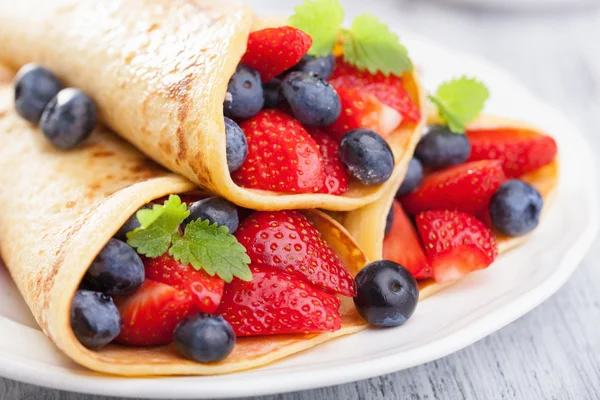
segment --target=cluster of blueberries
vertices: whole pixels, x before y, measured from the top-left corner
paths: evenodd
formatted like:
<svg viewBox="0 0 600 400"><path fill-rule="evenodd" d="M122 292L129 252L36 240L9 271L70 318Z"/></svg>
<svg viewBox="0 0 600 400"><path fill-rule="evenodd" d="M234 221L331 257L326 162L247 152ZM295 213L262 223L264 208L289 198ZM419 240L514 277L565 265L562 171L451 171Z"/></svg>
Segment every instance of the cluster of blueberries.
<svg viewBox="0 0 600 400"><path fill-rule="evenodd" d="M429 127L427 134L421 139L416 148L414 158L410 161L405 178L397 193L398 198L409 193L420 185L424 176L424 168L433 169L439 169L461 164L467 161L471 152L471 146L466 135L454 134L446 126L436 125ZM494 227L507 236L522 236L532 231L538 225L543 205L543 199L540 193L531 185L518 179L511 179L502 184L490 202L490 215ZM388 215L386 227L386 234L390 231L393 220L393 207Z"/></svg>
<svg viewBox="0 0 600 400"><path fill-rule="evenodd" d="M226 97L223 105L226 125L228 165L231 173L240 167L247 154L247 140L241 138L243 132L233 120L243 120L253 117L265 108L279 108L286 103L294 117L305 126L321 127L329 125L336 121L341 112L341 101L336 91L327 81L332 74L335 66L335 57L331 54L325 57L317 57L305 55L297 65L263 85L259 72L248 66L239 64L229 82ZM377 133L368 129L355 129L346 133L340 143L339 154L340 158L354 178L366 185L378 185L388 180L393 171L395 160L392 152L386 141Z"/></svg>

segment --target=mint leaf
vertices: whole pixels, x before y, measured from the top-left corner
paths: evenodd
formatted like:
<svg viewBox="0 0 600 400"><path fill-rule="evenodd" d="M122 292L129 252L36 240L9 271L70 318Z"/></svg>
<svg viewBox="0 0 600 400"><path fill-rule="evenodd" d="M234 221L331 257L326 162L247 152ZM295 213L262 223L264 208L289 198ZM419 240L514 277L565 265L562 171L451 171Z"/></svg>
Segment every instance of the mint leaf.
<svg viewBox="0 0 600 400"><path fill-rule="evenodd" d="M163 255L168 249L172 241L172 236L178 232L179 225L188 217L190 213L177 195L171 195L164 205L154 205L151 210L140 210L136 213L136 217L140 223L141 227L127 233L127 243L131 246L136 249L138 253L153 258Z"/></svg>
<svg viewBox="0 0 600 400"><path fill-rule="evenodd" d="M202 269L212 276L216 274L226 282L231 282L234 276L249 282L253 278L249 268L250 258L246 253L246 249L241 245L233 235L228 234L227 226L210 225L208 220L189 222L182 237L175 235L169 253L175 260L185 264L190 264L197 270Z"/></svg>
<svg viewBox="0 0 600 400"><path fill-rule="evenodd" d="M437 106L441 119L447 124L450 130L454 133L460 134L465 132L467 124L480 114L489 95L489 91L485 85L473 78L461 77L442 84L438 89L435 95L429 95L430 100Z"/></svg>
<svg viewBox="0 0 600 400"><path fill-rule="evenodd" d="M304 4L295 7L295 14L288 19L289 25L301 30L310 35L314 41L308 52L309 55L320 57L326 56L332 52L338 37L339 32L344 18L344 12L342 7L338 0L305 0Z"/></svg>
<svg viewBox="0 0 600 400"><path fill-rule="evenodd" d="M399 41L398 36L389 30L388 26L380 21L375 17L369 14L362 14L354 19L350 30L345 30L342 39L344 51L344 61L356 66L360 70L367 70L373 74L379 71L386 75L393 74L400 76L405 72L412 72L413 66L406 49Z"/></svg>

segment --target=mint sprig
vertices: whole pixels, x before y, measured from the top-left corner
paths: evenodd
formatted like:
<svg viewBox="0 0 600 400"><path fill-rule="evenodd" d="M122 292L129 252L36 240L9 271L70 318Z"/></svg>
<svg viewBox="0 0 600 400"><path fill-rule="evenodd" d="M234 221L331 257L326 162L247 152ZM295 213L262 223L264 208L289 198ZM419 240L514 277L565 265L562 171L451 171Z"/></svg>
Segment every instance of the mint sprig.
<svg viewBox="0 0 600 400"><path fill-rule="evenodd" d="M465 132L467 124L479 115L483 109L485 102L489 96L489 92L486 86L482 83L473 78L461 77L444 83L440 85L435 95L428 95L429 99L435 104L438 109L439 115L453 133L461 134Z"/></svg>
<svg viewBox="0 0 600 400"><path fill-rule="evenodd" d="M154 205L151 210L139 210L136 215L141 227L127 233L127 243L136 249L138 253L151 258L159 257L168 252L174 259L186 265L191 264L194 269L203 270L211 276L217 275L226 282L231 282L234 276L247 281L252 280L252 275L248 265L250 261L245 249L234 236L229 234L226 226L210 225L208 220L190 222L186 227L182 236L179 230L179 225L191 214L178 195L171 195L163 205Z"/></svg>
<svg viewBox="0 0 600 400"><path fill-rule="evenodd" d="M325 56L332 52L338 39L344 50L344 61L356 67L361 71L367 70L371 73L381 72L386 75L392 74L399 75L413 70L413 66L406 49L400 42L398 36L389 30L388 26L372 15L368 14L362 14L355 18L350 29L341 29L344 16L343 10L338 0L306 0L303 4L295 8L295 14L289 18L288 23L292 26L310 34L314 42L308 54L319 57Z"/></svg>

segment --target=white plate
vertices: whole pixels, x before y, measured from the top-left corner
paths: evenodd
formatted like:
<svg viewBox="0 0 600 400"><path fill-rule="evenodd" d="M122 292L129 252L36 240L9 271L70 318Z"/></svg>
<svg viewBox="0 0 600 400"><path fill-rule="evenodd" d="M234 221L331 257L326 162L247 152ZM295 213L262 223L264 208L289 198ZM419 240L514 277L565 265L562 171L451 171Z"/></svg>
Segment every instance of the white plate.
<svg viewBox="0 0 600 400"><path fill-rule="evenodd" d="M465 74L479 77L490 87L491 95L486 112L522 119L539 126L557 138L559 144L562 172L557 198L550 212L530 241L524 246L502 257L488 270L472 274L451 288L421 303L412 319L404 327L386 330L369 330L328 343L260 369L229 375L213 377L181 377L126 379L96 374L75 365L59 353L37 327L4 269L0 272L0 375L34 384L67 390L109 395L140 397L218 398L255 395L314 388L364 379L418 365L444 356L471 344L522 316L553 294L572 274L592 242L598 226L598 198L596 181L584 180L585 172L595 171L589 146L579 131L556 110L544 105L515 80L493 66L472 56L444 48L431 42L413 38L407 42L414 59L423 69L426 86L432 90L444 79Z"/></svg>

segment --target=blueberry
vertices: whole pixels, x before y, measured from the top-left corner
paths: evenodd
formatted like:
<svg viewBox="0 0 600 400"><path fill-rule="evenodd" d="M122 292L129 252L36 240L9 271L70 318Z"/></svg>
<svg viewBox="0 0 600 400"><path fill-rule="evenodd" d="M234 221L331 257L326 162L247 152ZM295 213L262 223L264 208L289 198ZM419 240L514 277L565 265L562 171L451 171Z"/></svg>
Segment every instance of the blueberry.
<svg viewBox="0 0 600 400"><path fill-rule="evenodd" d="M144 265L141 259L135 250L124 242L117 239L111 239L105 246L92 263L85 275L83 280L86 286L96 291L111 295L123 295L130 294L142 285L145 277Z"/></svg>
<svg viewBox="0 0 600 400"><path fill-rule="evenodd" d="M385 234L387 236L391 229L393 224L394 218L394 209L393 204L389 211L386 219Z"/></svg>
<svg viewBox="0 0 600 400"><path fill-rule="evenodd" d="M92 99L79 89L72 88L68 88L60 91L47 105L42 115L40 122L40 127L47 139L60 149L70 149L75 147L90 135L96 123L97 117L96 107Z"/></svg>
<svg viewBox="0 0 600 400"><path fill-rule="evenodd" d="M225 123L226 141L226 153L229 172L234 172L240 168L246 159L248 152L248 143L244 133L237 123L226 117L224 119Z"/></svg>
<svg viewBox="0 0 600 400"><path fill-rule="evenodd" d="M399 264L386 260L379 260L368 265L356 276L357 292L354 302L359 313L370 324L383 327L389 327L403 325L412 315L416 308L419 296L418 283L408 270Z"/></svg>
<svg viewBox="0 0 600 400"><path fill-rule="evenodd" d="M101 293L85 290L77 290L72 301L70 317L72 330L81 344L88 348L96 350L105 346L118 336L120 332L122 321L119 311L110 296Z"/></svg>
<svg viewBox="0 0 600 400"><path fill-rule="evenodd" d="M272 80L267 83L263 86L264 96L264 108L269 109L273 109L278 108L281 103L285 101L285 99L281 91L281 79L277 78L273 78Z"/></svg>
<svg viewBox="0 0 600 400"><path fill-rule="evenodd" d="M220 197L211 197L193 203L189 208L190 214L182 224L181 226L183 230L187 224L193 221L200 220L209 220L211 224L216 223L220 226L225 226L229 229L229 233L232 234L236 231L239 225L239 218L237 208L234 204Z"/></svg>
<svg viewBox="0 0 600 400"><path fill-rule="evenodd" d="M323 126L331 124L338 118L341 112L341 103L338 95L332 86L322 79L305 72L295 71L286 75L282 83L282 93L290 107L294 116L302 123L309 126Z"/></svg>
<svg viewBox="0 0 600 400"><path fill-rule="evenodd" d="M532 186L520 180L513 179L503 183L491 199L490 206L490 213L493 224L499 231L509 236L519 236L527 234L537 227L543 206L543 199L540 193Z"/></svg>
<svg viewBox="0 0 600 400"><path fill-rule="evenodd" d="M405 178L397 192L396 196L399 197L407 194L417 188L421 183L423 179L424 175L423 167L421 163L418 159L413 157L409 162Z"/></svg>
<svg viewBox="0 0 600 400"><path fill-rule="evenodd" d="M341 160L349 170L352 175L362 183L366 185L378 185L388 180L393 172L395 162L393 153L388 144L383 138L374 131L364 128L360 128L349 131L345 134L340 142L339 151L339 155Z"/></svg>
<svg viewBox="0 0 600 400"><path fill-rule="evenodd" d="M38 124L44 110L47 105L58 93L61 89L61 85L57 77L47 69L36 64L30 63L22 67L18 72L15 78L15 108L19 115L31 123Z"/></svg>
<svg viewBox="0 0 600 400"><path fill-rule="evenodd" d="M127 238L126 234L132 231L141 226L136 216L137 212L131 216L123 225L115 235L114 237L124 242L127 242ZM139 209L152 209L152 204L146 204Z"/></svg>
<svg viewBox="0 0 600 400"><path fill-rule="evenodd" d="M229 323L220 316L201 313L199 313L182 321L176 328L174 332L174 341L177 348L182 355L190 359L203 363L210 363L219 361L225 359L232 351L236 341L235 333Z"/></svg>
<svg viewBox="0 0 600 400"><path fill-rule="evenodd" d="M322 79L327 80L331 77L335 66L335 58L333 54L323 57L316 57L308 55L303 56L299 63L291 69L294 71L300 71L310 73L317 76Z"/></svg>
<svg viewBox="0 0 600 400"><path fill-rule="evenodd" d="M257 114L263 108L264 102L262 84L260 74L254 69L245 65L240 64L229 81L225 100L223 105L225 116L236 119L245 119L250 118Z"/></svg>
<svg viewBox="0 0 600 400"><path fill-rule="evenodd" d="M463 163L468 159L471 151L471 146L465 134L453 134L446 126L436 125L429 128L428 132L420 141L417 146L415 153L415 157L419 159L424 167L436 169L443 168Z"/></svg>

